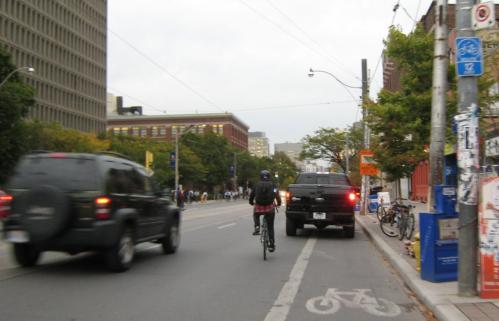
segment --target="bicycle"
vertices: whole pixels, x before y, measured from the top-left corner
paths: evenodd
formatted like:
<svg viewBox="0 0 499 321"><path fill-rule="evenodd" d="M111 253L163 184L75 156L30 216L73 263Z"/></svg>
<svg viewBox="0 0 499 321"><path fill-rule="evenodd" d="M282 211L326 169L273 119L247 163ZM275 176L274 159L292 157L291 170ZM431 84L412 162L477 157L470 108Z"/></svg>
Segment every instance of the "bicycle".
<svg viewBox="0 0 499 321"><path fill-rule="evenodd" d="M415 207L414 206L408 205L401 205L401 210L402 208L399 226L399 240L403 240L405 237L407 240L411 240L413 232L414 232L415 224L415 218L414 213L410 210Z"/></svg>
<svg viewBox="0 0 499 321"><path fill-rule="evenodd" d="M404 205L398 203L396 199L395 201L391 203L391 206L387 209L385 214L381 217L380 222L380 228L384 234L390 237L395 237L399 236L400 228L400 220Z"/></svg>
<svg viewBox="0 0 499 321"><path fill-rule="evenodd" d="M266 260L267 258L268 247L270 242L270 239L268 229L267 221L265 217L266 214L263 214L260 232L260 241L262 245L263 251L263 260ZM276 214L278 211L278 206L276 205L274 209L275 209Z"/></svg>

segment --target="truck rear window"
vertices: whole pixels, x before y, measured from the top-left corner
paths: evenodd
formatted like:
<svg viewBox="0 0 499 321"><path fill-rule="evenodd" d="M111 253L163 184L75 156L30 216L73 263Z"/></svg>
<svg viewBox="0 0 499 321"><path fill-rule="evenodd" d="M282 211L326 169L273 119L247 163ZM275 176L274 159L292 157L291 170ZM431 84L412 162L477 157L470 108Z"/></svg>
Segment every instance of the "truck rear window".
<svg viewBox="0 0 499 321"><path fill-rule="evenodd" d="M350 184L345 175L335 174L321 174L311 173L309 174L300 174L296 180L296 184L310 184L331 185L350 185Z"/></svg>
<svg viewBox="0 0 499 321"><path fill-rule="evenodd" d="M75 158L56 158L35 157L31 158L25 158L17 167L7 186L12 189L27 189L42 185L51 185L59 188L64 191L85 191L98 189L97 174L97 167L95 159Z"/></svg>

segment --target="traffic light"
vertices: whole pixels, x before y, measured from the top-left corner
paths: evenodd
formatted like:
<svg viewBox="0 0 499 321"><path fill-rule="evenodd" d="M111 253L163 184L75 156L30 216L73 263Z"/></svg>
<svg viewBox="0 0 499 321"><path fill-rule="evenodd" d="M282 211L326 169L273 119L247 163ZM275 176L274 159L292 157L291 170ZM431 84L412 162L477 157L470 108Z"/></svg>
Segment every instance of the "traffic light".
<svg viewBox="0 0 499 321"><path fill-rule="evenodd" d="M145 167L148 169L152 169L154 156L152 152L148 151L146 151L146 153Z"/></svg>

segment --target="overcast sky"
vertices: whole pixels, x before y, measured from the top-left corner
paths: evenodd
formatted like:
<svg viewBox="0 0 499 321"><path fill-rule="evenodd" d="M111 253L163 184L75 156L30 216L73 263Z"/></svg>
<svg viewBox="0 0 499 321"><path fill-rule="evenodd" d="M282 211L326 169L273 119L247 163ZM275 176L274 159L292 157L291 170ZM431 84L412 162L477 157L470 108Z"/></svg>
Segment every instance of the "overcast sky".
<svg viewBox="0 0 499 321"><path fill-rule="evenodd" d="M309 68L328 71L350 86L361 86L361 59L366 58L371 77L371 97L375 97L382 84L382 65L376 68L389 27L392 23L408 33L430 6L432 0L209 0L108 0L108 92L124 96L125 105L141 105L145 107L145 114L175 114L184 113L231 112L248 125L251 131L264 131L272 144L283 142L297 142L320 127L345 127L360 119L359 98L361 94L360 89L350 89L350 93L331 76L321 73L312 78L307 76ZM397 1L401 5L395 13L393 9Z"/></svg>

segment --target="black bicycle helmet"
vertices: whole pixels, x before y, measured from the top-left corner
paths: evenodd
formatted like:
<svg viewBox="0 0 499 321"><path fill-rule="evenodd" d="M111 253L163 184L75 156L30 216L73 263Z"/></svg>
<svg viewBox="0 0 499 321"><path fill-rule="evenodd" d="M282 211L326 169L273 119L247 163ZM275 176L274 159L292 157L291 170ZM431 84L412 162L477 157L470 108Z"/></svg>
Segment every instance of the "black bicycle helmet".
<svg viewBox="0 0 499 321"><path fill-rule="evenodd" d="M263 180L269 180L271 177L270 171L266 170L262 170L260 173L260 178Z"/></svg>

